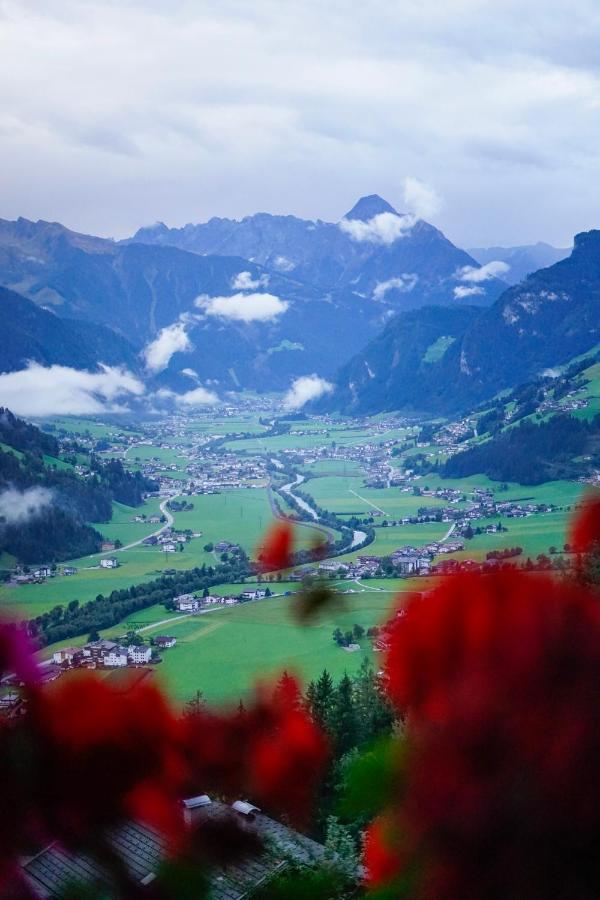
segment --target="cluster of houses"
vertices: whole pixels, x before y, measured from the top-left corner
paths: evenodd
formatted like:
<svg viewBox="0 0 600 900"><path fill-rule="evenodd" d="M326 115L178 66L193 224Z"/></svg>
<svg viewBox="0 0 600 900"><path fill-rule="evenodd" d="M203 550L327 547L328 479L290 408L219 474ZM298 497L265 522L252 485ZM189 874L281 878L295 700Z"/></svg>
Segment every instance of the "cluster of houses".
<svg viewBox="0 0 600 900"><path fill-rule="evenodd" d="M169 527L157 535L151 535L142 540L142 544L148 546L152 546L166 553L174 553L178 551L180 545L186 543L194 537L199 537L202 533L194 533L178 531Z"/></svg>
<svg viewBox="0 0 600 900"><path fill-rule="evenodd" d="M193 594L183 594L174 598L174 602L176 609L182 612L195 613L219 605L231 606L240 603L265 598L267 595L267 589L259 588L253 588L244 591L237 595L218 596L214 595L208 595L204 597L197 597Z"/></svg>
<svg viewBox="0 0 600 900"><path fill-rule="evenodd" d="M250 458L240 457L233 453L211 451L208 447L202 447L202 457L198 458L191 456L189 446L181 455L186 457L185 463L179 466L162 464L157 459L146 462L142 467L143 474L157 481L163 490L172 491L173 479L169 473L175 470L185 468L187 479L178 481L178 487L181 493L188 495L198 495L219 493L223 490L240 488L263 487L267 482L267 473L266 462L261 458Z"/></svg>
<svg viewBox="0 0 600 900"><path fill-rule="evenodd" d="M79 668L121 668L129 666L142 666L158 660L153 656L153 647L147 644L132 644L124 646L114 641L102 639L87 643L81 648L65 648L55 651L52 658L52 663L62 669ZM176 638L169 636L159 636L153 639L154 647L158 650L163 650L175 646Z"/></svg>
<svg viewBox="0 0 600 900"><path fill-rule="evenodd" d="M72 566L64 565L54 566L39 566L33 570L27 571L21 566L17 566L11 574L11 582L16 585L42 583L47 579L59 576L71 576L77 574L77 568Z"/></svg>

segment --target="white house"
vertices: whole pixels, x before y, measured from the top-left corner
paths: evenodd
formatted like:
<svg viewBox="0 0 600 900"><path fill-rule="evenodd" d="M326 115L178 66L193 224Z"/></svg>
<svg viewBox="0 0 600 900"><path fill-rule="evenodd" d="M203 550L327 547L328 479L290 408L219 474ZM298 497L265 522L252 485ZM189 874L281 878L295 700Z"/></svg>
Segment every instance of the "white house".
<svg viewBox="0 0 600 900"><path fill-rule="evenodd" d="M199 608L200 603L198 599L190 595L183 595L175 599L178 610L183 611L196 612Z"/></svg>
<svg viewBox="0 0 600 900"><path fill-rule="evenodd" d="M109 667L126 667L128 664L128 652L126 648L117 645L115 648L104 653L101 658L104 666Z"/></svg>
<svg viewBox="0 0 600 900"><path fill-rule="evenodd" d="M100 566L104 568L111 569L118 567L119 564L117 559L114 557L105 557L100 560Z"/></svg>
<svg viewBox="0 0 600 900"><path fill-rule="evenodd" d="M154 638L154 644L160 649L166 649L171 648L176 645L177 641L175 637L169 636L158 636Z"/></svg>
<svg viewBox="0 0 600 900"><path fill-rule="evenodd" d="M130 661L134 664L138 665L141 664L147 664L151 661L152 653L151 647L147 645L139 645L141 646L131 645L127 648Z"/></svg>
<svg viewBox="0 0 600 900"><path fill-rule="evenodd" d="M84 656L80 648L69 647L71 648L64 648L53 653L52 660L55 664L71 666L75 658Z"/></svg>
<svg viewBox="0 0 600 900"><path fill-rule="evenodd" d="M250 600L261 599L266 597L266 590L262 589L258 589L254 590L246 591L241 594L242 599L246 600Z"/></svg>
<svg viewBox="0 0 600 900"><path fill-rule="evenodd" d="M172 553L176 552L177 548L176 544L170 541L162 543L162 550L167 553Z"/></svg>

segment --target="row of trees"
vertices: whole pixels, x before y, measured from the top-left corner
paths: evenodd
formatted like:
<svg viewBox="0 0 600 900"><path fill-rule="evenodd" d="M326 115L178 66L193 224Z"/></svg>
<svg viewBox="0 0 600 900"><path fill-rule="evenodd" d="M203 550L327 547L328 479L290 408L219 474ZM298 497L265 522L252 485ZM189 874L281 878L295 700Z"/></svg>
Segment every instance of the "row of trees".
<svg viewBox="0 0 600 900"><path fill-rule="evenodd" d="M128 616L157 604L163 604L168 609L174 608L174 598L180 594L206 590L217 584L239 581L250 574L250 568L246 556L235 558L215 566L204 565L189 570L165 574L150 582L113 591L107 596L100 594L94 599L82 605L75 599L65 606L58 605L51 610L25 623L29 634L36 642L38 647L85 634L94 634L101 630L116 625Z"/></svg>

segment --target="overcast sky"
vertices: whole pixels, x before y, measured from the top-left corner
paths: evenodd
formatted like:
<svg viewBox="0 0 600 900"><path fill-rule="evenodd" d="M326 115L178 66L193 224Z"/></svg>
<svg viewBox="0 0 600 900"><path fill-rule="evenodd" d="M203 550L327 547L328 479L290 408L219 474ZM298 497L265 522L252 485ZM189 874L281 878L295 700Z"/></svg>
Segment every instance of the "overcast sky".
<svg viewBox="0 0 600 900"><path fill-rule="evenodd" d="M567 247L574 232L600 226L600 6L597 0L337 0L102 0L0 0L0 217L58 220L78 230L121 238L158 219L174 226L218 216L240 217L260 210L337 221L362 194L378 192L401 210L406 177L429 184L442 201L432 221L460 246L545 241Z"/></svg>

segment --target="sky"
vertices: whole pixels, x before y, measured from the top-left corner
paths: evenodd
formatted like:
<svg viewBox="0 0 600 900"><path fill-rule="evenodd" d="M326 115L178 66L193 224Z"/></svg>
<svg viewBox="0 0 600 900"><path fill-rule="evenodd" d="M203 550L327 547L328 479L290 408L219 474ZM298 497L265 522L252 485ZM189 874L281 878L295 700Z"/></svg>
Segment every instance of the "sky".
<svg viewBox="0 0 600 900"><path fill-rule="evenodd" d="M574 233L600 225L600 4L593 0L401 0L327 0L194 0L0 0L0 217L56 220L80 231L120 238L160 219L173 227L218 216L238 218L261 211L338 221L362 194L379 193L401 212L410 183L431 199L429 219L462 247L542 241L569 247Z"/></svg>

